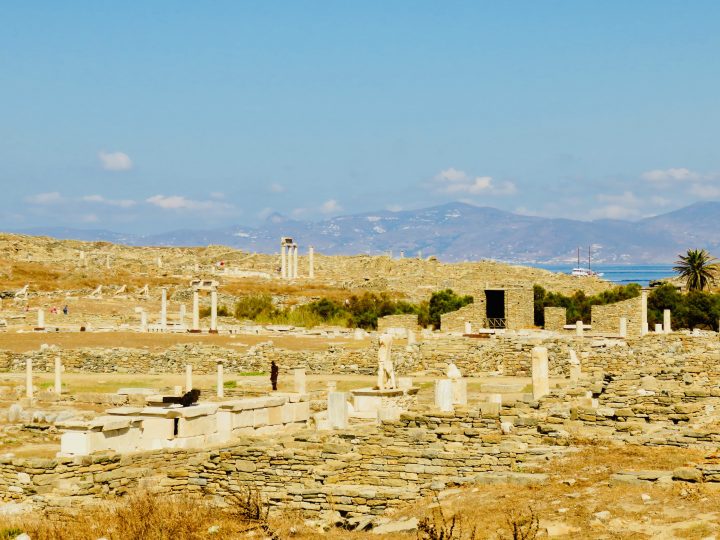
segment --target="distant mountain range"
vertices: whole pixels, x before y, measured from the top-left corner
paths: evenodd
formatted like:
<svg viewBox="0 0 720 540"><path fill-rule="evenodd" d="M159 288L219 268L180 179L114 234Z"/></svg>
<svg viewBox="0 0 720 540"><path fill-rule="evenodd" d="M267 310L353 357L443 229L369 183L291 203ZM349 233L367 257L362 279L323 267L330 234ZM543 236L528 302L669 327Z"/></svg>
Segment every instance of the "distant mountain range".
<svg viewBox="0 0 720 540"><path fill-rule="evenodd" d="M292 236L298 243L302 254L310 244L321 254L393 253L397 257L403 250L406 256L433 255L444 261L491 259L520 263L566 263L575 259L578 245L582 248L582 257L586 260L587 246L593 244L593 262L618 264L667 263L676 260L677 254L689 248L704 248L720 256L720 202L702 202L671 212L637 221L611 220L580 221L520 215L488 207L478 207L461 203L451 203L418 210L397 212L383 211L331 218L320 222L310 222L291 220L277 214L270 216L259 228L232 227L209 230L178 230L160 234L144 235L121 234L108 231L55 228L38 228L15 231L19 233L89 241L105 241L130 245L171 246L225 245L244 250L269 253L279 251L280 236Z"/></svg>

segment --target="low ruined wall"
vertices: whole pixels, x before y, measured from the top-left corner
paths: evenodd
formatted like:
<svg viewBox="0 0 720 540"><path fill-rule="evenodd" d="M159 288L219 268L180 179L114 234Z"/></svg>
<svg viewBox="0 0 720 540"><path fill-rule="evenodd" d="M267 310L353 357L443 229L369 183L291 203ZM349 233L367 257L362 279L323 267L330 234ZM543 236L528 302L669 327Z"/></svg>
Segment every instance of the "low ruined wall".
<svg viewBox="0 0 720 540"><path fill-rule="evenodd" d="M418 324L418 316L415 314L401 314L399 315L391 315L378 318L378 332L384 332L394 328L400 328L415 332L420 330L421 328Z"/></svg>
<svg viewBox="0 0 720 540"><path fill-rule="evenodd" d="M449 362L454 362L465 376L479 376L494 372L509 376L529 376L531 368L531 349L539 344L548 348L550 374L554 376L567 376L569 372L569 349L574 349L580 359L584 371L599 370L610 373L622 373L628 369L663 367L697 371L720 375L720 342L716 335L702 337L678 334L655 334L624 340L615 339L577 338L572 334L545 338L516 335L498 335L491 338L471 338L456 336L433 337L407 347L393 346L392 355L397 374L404 375L421 372L433 375L445 374ZM179 345L160 352L153 352L142 349L48 349L26 353L0 351L0 371L23 372L26 358L32 359L34 371L51 372L54 368L54 359L59 355L67 372L103 373L184 373L186 364L192 364L195 373L204 374L216 373L216 358L224 358L226 374L267 371L273 359L285 371L295 368L304 368L310 373L358 374L374 375L377 368L377 342L364 349L355 349L334 345L319 351L296 351L277 348L268 342L242 351L202 345Z"/></svg>
<svg viewBox="0 0 720 540"><path fill-rule="evenodd" d="M470 321L473 331L484 327L485 315L485 307L484 303L478 303L474 302L463 307L458 310L441 315L441 328L443 332L460 333L465 333L465 323Z"/></svg>
<svg viewBox="0 0 720 540"><path fill-rule="evenodd" d="M637 297L627 300L605 305L595 305L591 306L591 323L593 332L597 332L608 333L617 335L620 331L620 317L627 317L627 338L638 337L641 335L642 304L641 297Z"/></svg>
<svg viewBox="0 0 720 540"><path fill-rule="evenodd" d="M313 513L329 510L358 515L381 514L388 508L417 499L446 484L470 481L479 473L511 470L518 462L543 458L553 450L541 448L529 453L528 445L514 437L502 437L499 431L497 411L484 415L475 408L453 414L403 415L400 421L353 430L351 438L341 433L303 432L294 436L269 436L263 439L240 439L231 445L209 450L167 450L128 455L105 454L73 458L43 459L0 458L0 501L30 501L40 507L82 505L91 499L120 496L141 486L160 493L220 497L236 493L240 484L256 485L272 504Z"/></svg>
<svg viewBox="0 0 720 540"><path fill-rule="evenodd" d="M544 307L544 329L552 331L563 331L567 320L567 312L566 308L560 307Z"/></svg>
<svg viewBox="0 0 720 540"><path fill-rule="evenodd" d="M507 320L506 325L507 329L516 330L534 328L534 293L532 287L521 287L519 288L511 288L506 290L505 298L506 306L506 316Z"/></svg>

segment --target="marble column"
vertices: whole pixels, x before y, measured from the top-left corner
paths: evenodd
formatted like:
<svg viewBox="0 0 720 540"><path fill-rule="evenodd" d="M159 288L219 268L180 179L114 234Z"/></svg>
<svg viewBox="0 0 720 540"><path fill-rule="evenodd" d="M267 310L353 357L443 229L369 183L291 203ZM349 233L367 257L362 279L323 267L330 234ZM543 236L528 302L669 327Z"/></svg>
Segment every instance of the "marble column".
<svg viewBox="0 0 720 540"><path fill-rule="evenodd" d="M308 263L309 267L308 272L308 277L311 279L315 278L314 277L314 247L310 246L308 250Z"/></svg>
<svg viewBox="0 0 720 540"><path fill-rule="evenodd" d="M328 419L331 429L343 429L347 428L348 422L347 392L328 392Z"/></svg>
<svg viewBox="0 0 720 540"><path fill-rule="evenodd" d="M147 313L144 309L140 313L140 332L145 333L148 331L148 324Z"/></svg>
<svg viewBox="0 0 720 540"><path fill-rule="evenodd" d="M61 363L61 359L59 356L55 358L54 371L54 389L55 393L59 395L62 393L61 376L62 365Z"/></svg>
<svg viewBox="0 0 720 540"><path fill-rule="evenodd" d="M569 354L569 374L571 382L576 382L580 379L581 373L581 365L576 353L574 349L570 349Z"/></svg>
<svg viewBox="0 0 720 540"><path fill-rule="evenodd" d="M304 369L294 369L294 390L296 393L305 394L306 392L306 374Z"/></svg>
<svg viewBox="0 0 720 540"><path fill-rule="evenodd" d="M37 325L36 330L43 330L45 329L45 325L44 310L43 308L39 308L37 312Z"/></svg>
<svg viewBox="0 0 720 540"><path fill-rule="evenodd" d="M668 334L672 332L671 325L671 310L666 308L663 312L663 329L664 333Z"/></svg>
<svg viewBox="0 0 720 540"><path fill-rule="evenodd" d="M191 364L187 364L186 366L185 375L185 391L188 392L192 389L192 375L193 369Z"/></svg>
<svg viewBox="0 0 720 540"><path fill-rule="evenodd" d="M26 389L26 398L33 398L33 380L32 365L32 361L29 357L26 360L26 378L25 376L26 382L25 381Z"/></svg>
<svg viewBox="0 0 720 540"><path fill-rule="evenodd" d="M297 279L298 277L298 248L297 244L293 244L293 278Z"/></svg>
<svg viewBox="0 0 720 540"><path fill-rule="evenodd" d="M647 305L648 295L647 290L642 290L641 295L641 335L644 335L648 333Z"/></svg>
<svg viewBox="0 0 720 540"><path fill-rule="evenodd" d="M199 316L199 290L193 290L193 304L192 323L192 327L191 332L196 333L200 333Z"/></svg>
<svg viewBox="0 0 720 540"><path fill-rule="evenodd" d="M576 336L579 337L583 337L584 335L584 328L583 321L579 320L577 321L576 322Z"/></svg>
<svg viewBox="0 0 720 540"><path fill-rule="evenodd" d="M549 393L549 378L548 355L547 347L534 347L531 352L532 366L532 379L533 399L538 400Z"/></svg>
<svg viewBox="0 0 720 540"><path fill-rule="evenodd" d="M217 333L217 309L218 299L216 290L211 290L211 316L210 329L210 333Z"/></svg>
<svg viewBox="0 0 720 540"><path fill-rule="evenodd" d="M161 303L160 324L162 330L167 329L167 288L163 287L161 290Z"/></svg>
<svg viewBox="0 0 720 540"><path fill-rule="evenodd" d="M287 248L285 244L281 244L281 279L288 279L287 266L287 257L286 252Z"/></svg>
<svg viewBox="0 0 720 540"><path fill-rule="evenodd" d="M447 412L453 411L453 381L450 379L440 379L435 381L435 405L440 411Z"/></svg>
<svg viewBox="0 0 720 540"><path fill-rule="evenodd" d="M224 383L223 364L223 360L217 360L217 397L222 398L224 397Z"/></svg>
<svg viewBox="0 0 720 540"><path fill-rule="evenodd" d="M181 304L179 310L179 323L182 328L185 324L184 320L186 316L186 308L185 304Z"/></svg>
<svg viewBox="0 0 720 540"><path fill-rule="evenodd" d="M620 327L619 329L620 335L623 339L627 337L627 318L625 317L620 317L619 322Z"/></svg>

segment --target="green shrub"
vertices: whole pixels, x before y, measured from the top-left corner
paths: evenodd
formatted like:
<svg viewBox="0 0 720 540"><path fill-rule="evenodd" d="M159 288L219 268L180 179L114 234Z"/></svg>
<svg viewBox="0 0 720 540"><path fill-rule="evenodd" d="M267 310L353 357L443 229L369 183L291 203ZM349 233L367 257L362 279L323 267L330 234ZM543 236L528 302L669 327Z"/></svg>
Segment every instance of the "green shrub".
<svg viewBox="0 0 720 540"><path fill-rule="evenodd" d="M441 325L441 315L450 312L456 311L465 306L474 302L473 296L462 296L455 294L450 288L445 290L434 292L429 300L427 318L427 324L431 324L435 328L439 329Z"/></svg>
<svg viewBox="0 0 720 540"><path fill-rule="evenodd" d="M261 316L267 318L273 316L279 312L272 302L272 297L268 294L260 294L256 295L250 295L243 297L236 303L234 316L239 319L257 320Z"/></svg>
<svg viewBox="0 0 720 540"><path fill-rule="evenodd" d="M663 322L663 309L670 309L672 313L672 328L684 328L691 329L696 328L717 330L720 316L720 294L715 294L698 290L690 291L686 294L682 294L672 284L665 284L652 290L648 296L648 322L651 327Z"/></svg>
<svg viewBox="0 0 720 540"><path fill-rule="evenodd" d="M544 326L544 307L562 307L566 309L566 322L572 323L578 320L589 322L591 318L591 305L604 305L626 300L639 296L642 288L637 283L623 286L618 286L594 296L588 296L582 291L577 291L571 296L546 291L541 285L534 285L534 322L536 326Z"/></svg>
<svg viewBox="0 0 720 540"><path fill-rule="evenodd" d="M226 306L222 305L217 307L217 316L228 317L232 316L232 314ZM204 307L199 309L199 314L200 318L206 318L211 316L211 307Z"/></svg>
<svg viewBox="0 0 720 540"><path fill-rule="evenodd" d="M6 528L0 529L0 540L12 540L25 532L21 529L16 527Z"/></svg>

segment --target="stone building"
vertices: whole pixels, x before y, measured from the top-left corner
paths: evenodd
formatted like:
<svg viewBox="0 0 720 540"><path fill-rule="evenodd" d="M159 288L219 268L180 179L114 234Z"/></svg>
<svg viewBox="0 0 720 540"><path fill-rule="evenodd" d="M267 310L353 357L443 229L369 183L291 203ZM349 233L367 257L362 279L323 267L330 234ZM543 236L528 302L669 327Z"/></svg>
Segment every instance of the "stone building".
<svg viewBox="0 0 720 540"><path fill-rule="evenodd" d="M595 305L591 306L591 324L593 332L602 333L618 334L620 331L620 318L625 316L627 323L627 337L638 337L642 335L643 324L647 319L643 317L643 295L627 300L605 305Z"/></svg>
<svg viewBox="0 0 720 540"><path fill-rule="evenodd" d="M397 315L391 315L378 318L378 331L381 333L398 333L395 331L400 330L404 331L403 334L409 331L418 331L422 328L418 324L418 318L417 314L401 314Z"/></svg>
<svg viewBox="0 0 720 540"><path fill-rule="evenodd" d="M481 289L473 293L474 302L456 311L442 315L441 320L441 329L446 332L465 332L466 325L469 321L473 332L480 329L504 329L515 330L534 327L534 297L532 287L491 287L486 285L485 289Z"/></svg>
<svg viewBox="0 0 720 540"><path fill-rule="evenodd" d="M544 307L544 329L552 331L562 331L567 323L567 310L563 307Z"/></svg>

